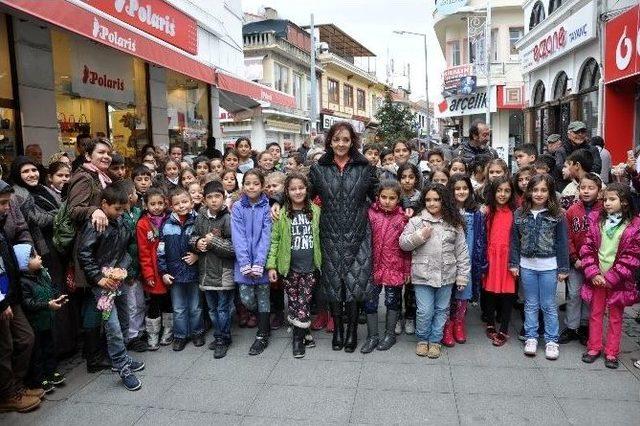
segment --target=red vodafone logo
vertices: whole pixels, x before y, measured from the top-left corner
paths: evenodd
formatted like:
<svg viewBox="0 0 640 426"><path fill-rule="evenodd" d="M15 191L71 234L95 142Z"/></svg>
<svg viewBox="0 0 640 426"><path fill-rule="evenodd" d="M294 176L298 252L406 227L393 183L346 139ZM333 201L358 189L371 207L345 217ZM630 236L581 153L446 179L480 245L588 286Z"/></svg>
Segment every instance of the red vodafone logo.
<svg viewBox="0 0 640 426"><path fill-rule="evenodd" d="M556 52L556 51L565 47L567 42L567 33L564 27L560 27L559 29L550 34L536 45L533 50L534 61L537 62Z"/></svg>
<svg viewBox="0 0 640 426"><path fill-rule="evenodd" d="M606 23L605 30L604 69L605 67L605 82L609 82L619 80L640 73L640 6L636 6L626 12Z"/></svg>

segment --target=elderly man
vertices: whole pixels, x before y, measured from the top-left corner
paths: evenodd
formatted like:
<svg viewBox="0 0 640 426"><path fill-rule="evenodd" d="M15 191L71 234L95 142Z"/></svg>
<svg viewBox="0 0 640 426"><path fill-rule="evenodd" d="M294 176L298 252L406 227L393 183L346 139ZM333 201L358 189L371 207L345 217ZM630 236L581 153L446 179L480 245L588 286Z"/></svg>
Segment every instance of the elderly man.
<svg viewBox="0 0 640 426"><path fill-rule="evenodd" d="M584 122L580 121L574 121L569 124L567 131L568 142L563 145L567 156L579 149L587 149L592 154L594 162L592 171L598 174L601 172L602 164L599 151L596 146L592 145L589 140L587 134L587 128Z"/></svg>
<svg viewBox="0 0 640 426"><path fill-rule="evenodd" d="M491 130L489 126L483 122L475 122L470 126L469 133L469 139L461 143L458 148L455 156L462 157L468 164L477 156L482 155L490 157L494 159L498 157L496 151L489 146L491 134Z"/></svg>

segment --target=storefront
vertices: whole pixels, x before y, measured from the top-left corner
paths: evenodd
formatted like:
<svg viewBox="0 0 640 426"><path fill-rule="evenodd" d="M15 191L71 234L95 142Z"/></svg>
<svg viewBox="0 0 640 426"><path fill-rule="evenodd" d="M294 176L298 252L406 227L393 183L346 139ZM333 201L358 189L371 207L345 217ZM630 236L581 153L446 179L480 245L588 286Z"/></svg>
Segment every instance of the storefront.
<svg viewBox="0 0 640 426"><path fill-rule="evenodd" d="M628 151L637 148L640 142L640 6L636 6L606 23L605 28L605 47L604 70L605 81L604 104L604 136L607 148L611 153L614 164L626 161Z"/></svg>
<svg viewBox="0 0 640 426"><path fill-rule="evenodd" d="M16 124L16 119L18 115L16 111L17 104L15 100L14 94L12 62L11 59L13 56L10 51L8 28L8 19L6 15L0 14L0 55L3 59L0 63L0 165L2 168L2 174L6 175L8 171L7 165L15 158L16 150L17 132L19 128Z"/></svg>

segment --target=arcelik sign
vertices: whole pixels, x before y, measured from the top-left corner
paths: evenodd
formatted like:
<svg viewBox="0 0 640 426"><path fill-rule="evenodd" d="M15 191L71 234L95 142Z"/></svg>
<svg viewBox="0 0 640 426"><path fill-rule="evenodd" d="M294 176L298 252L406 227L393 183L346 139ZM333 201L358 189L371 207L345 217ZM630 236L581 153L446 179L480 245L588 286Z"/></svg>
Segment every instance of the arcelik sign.
<svg viewBox="0 0 640 426"><path fill-rule="evenodd" d="M197 54L197 25L196 21L177 9L161 0L82 0L86 3L148 34L171 44L192 54Z"/></svg>
<svg viewBox="0 0 640 426"><path fill-rule="evenodd" d="M605 27L605 47L604 69L605 84L626 78L636 74L640 73L640 5L638 5L608 22Z"/></svg>
<svg viewBox="0 0 640 426"><path fill-rule="evenodd" d="M436 116L438 118L455 117L467 115L471 115L485 113L487 109L487 104L488 100L487 95L486 88L482 88L479 92L468 95L458 96L450 96L446 97L437 105ZM495 90L492 90L491 94L493 98L491 104L491 112L496 112Z"/></svg>

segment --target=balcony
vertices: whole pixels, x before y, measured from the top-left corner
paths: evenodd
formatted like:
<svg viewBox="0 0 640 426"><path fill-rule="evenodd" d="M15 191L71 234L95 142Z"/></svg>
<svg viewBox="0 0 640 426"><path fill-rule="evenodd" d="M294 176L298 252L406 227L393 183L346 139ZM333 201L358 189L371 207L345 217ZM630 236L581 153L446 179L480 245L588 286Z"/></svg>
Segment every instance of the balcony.
<svg viewBox="0 0 640 426"><path fill-rule="evenodd" d="M344 71L360 78L372 84L376 84L378 82L376 75L375 70L365 70L357 66L353 63L331 52L323 52L318 55L319 62L324 66L332 65L342 69Z"/></svg>
<svg viewBox="0 0 640 426"><path fill-rule="evenodd" d="M310 54L288 42L287 40L276 37L275 32L263 32L265 33L249 34L243 36L243 41L245 56L254 56L253 53L262 50L276 50L282 55L304 66L309 66L311 59Z"/></svg>

